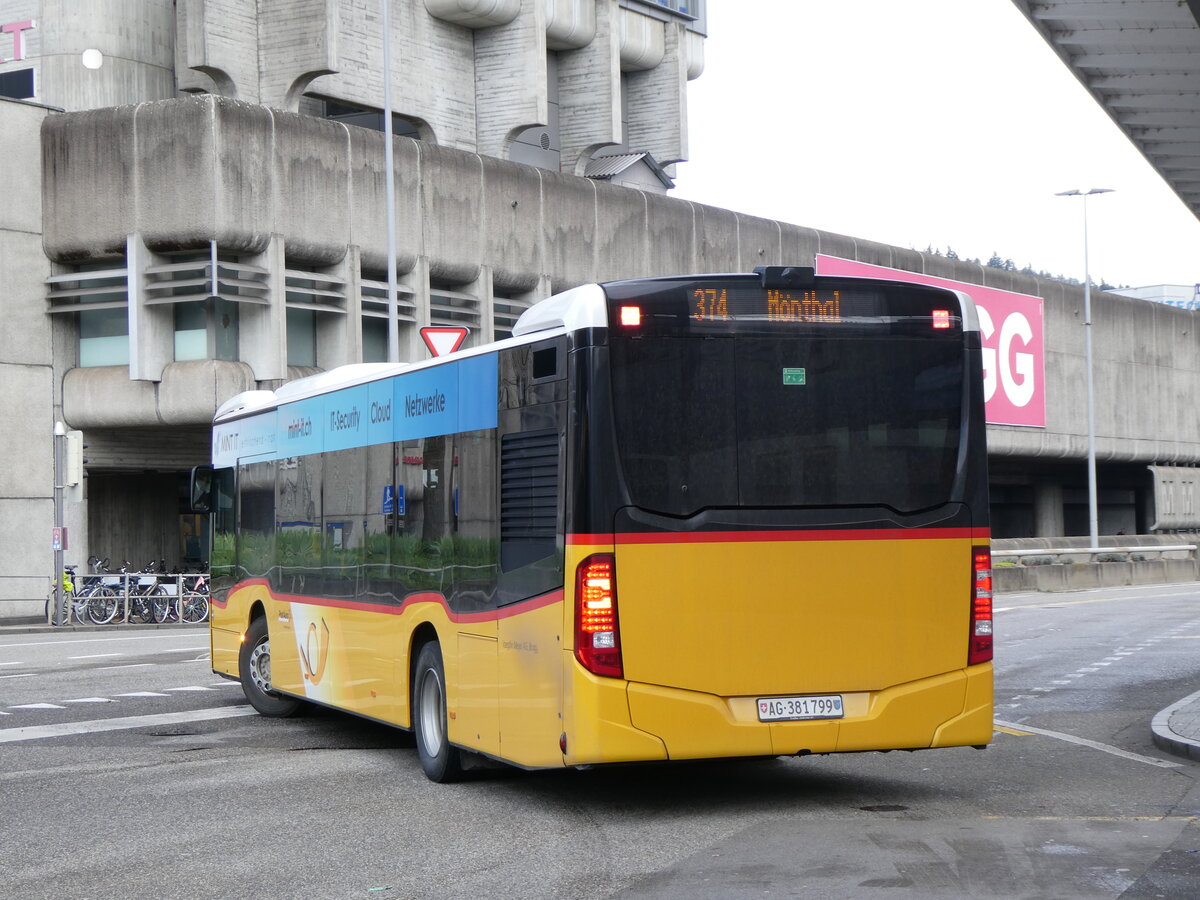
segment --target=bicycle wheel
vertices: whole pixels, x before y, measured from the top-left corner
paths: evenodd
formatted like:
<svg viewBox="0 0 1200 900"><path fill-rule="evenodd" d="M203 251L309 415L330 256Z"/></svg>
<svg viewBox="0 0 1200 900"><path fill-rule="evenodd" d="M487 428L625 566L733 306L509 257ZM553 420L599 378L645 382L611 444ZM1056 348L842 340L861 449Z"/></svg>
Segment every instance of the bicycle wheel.
<svg viewBox="0 0 1200 900"><path fill-rule="evenodd" d="M98 590L96 584L87 584L76 592L72 599L72 608L75 619L81 624L85 624L89 621L88 612L88 608L91 600Z"/></svg>
<svg viewBox="0 0 1200 900"><path fill-rule="evenodd" d="M199 623L204 621L208 618L209 610L209 601L206 595L195 593L186 596L182 608L182 621L189 623Z"/></svg>
<svg viewBox="0 0 1200 900"><path fill-rule="evenodd" d="M95 624L108 624L116 617L118 608L118 599L116 593L107 588L99 588L90 598L87 609L88 619Z"/></svg>
<svg viewBox="0 0 1200 900"><path fill-rule="evenodd" d="M130 619L136 619L139 623L148 624L155 622L154 615L153 602L149 593L134 595L130 597Z"/></svg>
<svg viewBox="0 0 1200 900"><path fill-rule="evenodd" d="M176 611L173 596L169 595L161 585L154 589L151 598L151 602L154 622L160 624L176 618Z"/></svg>

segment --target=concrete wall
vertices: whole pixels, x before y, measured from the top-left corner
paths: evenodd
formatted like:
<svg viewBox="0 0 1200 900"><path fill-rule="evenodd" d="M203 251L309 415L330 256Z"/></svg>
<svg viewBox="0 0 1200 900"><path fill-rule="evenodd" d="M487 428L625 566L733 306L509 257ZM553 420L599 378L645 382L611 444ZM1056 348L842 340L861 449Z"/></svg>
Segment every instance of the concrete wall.
<svg viewBox="0 0 1200 900"><path fill-rule="evenodd" d="M32 613L33 605L12 603L14 598L35 597L44 602L53 565L50 537L54 523L52 434L59 401L53 375L52 325L36 298L43 294L43 283L50 269L41 247L42 204L38 176L41 161L40 126L48 111L35 105L0 100L0 198L0 306L0 418L4 425L2 464L0 468L0 529L3 551L0 555L0 618Z"/></svg>

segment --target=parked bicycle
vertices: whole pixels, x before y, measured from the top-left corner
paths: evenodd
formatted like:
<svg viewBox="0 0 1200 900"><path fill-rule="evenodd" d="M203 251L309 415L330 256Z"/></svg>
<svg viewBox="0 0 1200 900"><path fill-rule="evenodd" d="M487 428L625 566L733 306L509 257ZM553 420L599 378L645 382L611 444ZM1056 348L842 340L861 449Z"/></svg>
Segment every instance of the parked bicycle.
<svg viewBox="0 0 1200 900"><path fill-rule="evenodd" d="M80 625L89 622L89 606L95 598L112 593L115 597L115 592L101 583L99 574L107 571L108 561L94 556L88 558L88 565L92 574L88 576L76 576L77 566L64 564L63 583L63 592L67 600L66 606L67 612L66 620L62 624L69 624L73 617ZM54 620L51 614L54 599L53 595L47 600L46 611L47 620L54 624L60 624Z"/></svg>
<svg viewBox="0 0 1200 900"><path fill-rule="evenodd" d="M165 595L156 596L154 600L154 620L159 623L177 621L192 624L206 621L210 612L209 591L206 574L184 575L177 572L168 579L160 579Z"/></svg>

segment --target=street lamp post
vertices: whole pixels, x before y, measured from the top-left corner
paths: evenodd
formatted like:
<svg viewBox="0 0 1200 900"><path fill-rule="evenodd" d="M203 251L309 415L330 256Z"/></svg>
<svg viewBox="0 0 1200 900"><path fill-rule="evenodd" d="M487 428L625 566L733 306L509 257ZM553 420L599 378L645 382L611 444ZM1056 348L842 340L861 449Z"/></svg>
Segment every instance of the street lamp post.
<svg viewBox="0 0 1200 900"><path fill-rule="evenodd" d="M1084 278L1084 312L1086 371L1087 435L1087 457L1090 547L1094 550L1098 547L1098 504L1095 449L1095 419L1092 326L1088 248L1087 198L1091 195L1112 192L1112 189L1093 188L1086 191L1076 189L1057 193L1056 196L1079 196L1083 198Z"/></svg>
<svg viewBox="0 0 1200 900"><path fill-rule="evenodd" d="M395 200L393 135L393 122L391 98L391 56L389 8L391 0L381 0L382 26L384 132L384 160L385 170L387 265L388 271L387 294L387 362L399 362L397 278L396 273Z"/></svg>

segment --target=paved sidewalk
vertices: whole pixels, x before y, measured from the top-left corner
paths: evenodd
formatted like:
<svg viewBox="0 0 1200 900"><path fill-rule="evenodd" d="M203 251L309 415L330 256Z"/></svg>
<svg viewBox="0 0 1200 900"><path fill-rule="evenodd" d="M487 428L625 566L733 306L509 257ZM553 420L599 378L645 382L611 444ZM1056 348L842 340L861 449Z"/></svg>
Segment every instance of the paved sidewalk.
<svg viewBox="0 0 1200 900"><path fill-rule="evenodd" d="M1160 749L1178 756L1200 761L1200 690L1162 710L1154 718L1151 725L1154 743Z"/></svg>

